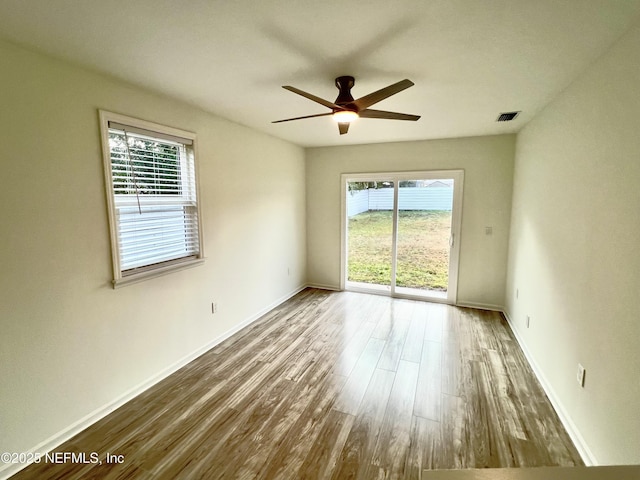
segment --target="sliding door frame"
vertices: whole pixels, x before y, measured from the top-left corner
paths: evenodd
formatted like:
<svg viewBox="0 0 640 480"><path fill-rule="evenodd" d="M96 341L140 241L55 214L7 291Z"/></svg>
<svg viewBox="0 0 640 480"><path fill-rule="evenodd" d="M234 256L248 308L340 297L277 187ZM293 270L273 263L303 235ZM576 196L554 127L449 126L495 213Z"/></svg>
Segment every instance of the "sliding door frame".
<svg viewBox="0 0 640 480"><path fill-rule="evenodd" d="M398 226L398 204L399 182L408 180L447 179L454 179L454 190L451 227L448 286L446 299L442 298L402 294L395 291L397 258L392 258L391 281L389 292L385 292L377 289L365 289L351 288L354 290L387 295L399 298L405 298L416 299L455 305L457 301L457 290L461 231L464 170L436 170L401 172L359 173L341 174L341 248L340 271L340 290L347 289L348 233L347 195L349 182L382 181L389 181L394 183L392 257L397 256Z"/></svg>

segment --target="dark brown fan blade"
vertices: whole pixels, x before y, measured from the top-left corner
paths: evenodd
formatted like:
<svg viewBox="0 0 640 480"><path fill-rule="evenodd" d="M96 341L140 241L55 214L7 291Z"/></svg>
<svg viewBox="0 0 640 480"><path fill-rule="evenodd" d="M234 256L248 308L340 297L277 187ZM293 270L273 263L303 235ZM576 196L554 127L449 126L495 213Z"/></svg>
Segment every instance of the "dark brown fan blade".
<svg viewBox="0 0 640 480"><path fill-rule="evenodd" d="M336 109L341 110L343 108L333 103L311 94L291 86L283 86L282 88L298 94L313 101L332 109Z"/></svg>
<svg viewBox="0 0 640 480"><path fill-rule="evenodd" d="M342 123L338 123L338 124L340 135L346 134L348 131L350 124L350 123L343 122L345 123L340 122Z"/></svg>
<svg viewBox="0 0 640 480"><path fill-rule="evenodd" d="M385 111L369 109L359 111L359 116L363 118L368 118L389 119L400 120L417 121L420 117L420 116L409 114Z"/></svg>
<svg viewBox="0 0 640 480"><path fill-rule="evenodd" d="M290 121L295 120L310 118L317 117L333 115L333 111L328 113L316 114L312 115L297 117L274 121L271 123L278 123Z"/></svg>
<svg viewBox="0 0 640 480"><path fill-rule="evenodd" d="M414 85L414 83L407 79L401 81L353 101L359 110L363 110L372 105Z"/></svg>

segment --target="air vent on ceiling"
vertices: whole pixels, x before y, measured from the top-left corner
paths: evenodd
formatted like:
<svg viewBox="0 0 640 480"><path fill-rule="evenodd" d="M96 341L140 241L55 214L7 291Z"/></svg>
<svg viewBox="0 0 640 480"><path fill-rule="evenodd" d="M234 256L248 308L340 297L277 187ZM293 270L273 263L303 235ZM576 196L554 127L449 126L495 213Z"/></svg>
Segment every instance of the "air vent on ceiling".
<svg viewBox="0 0 640 480"><path fill-rule="evenodd" d="M509 112L501 113L497 119L496 121L499 122L503 122L510 121L516 118L520 112L521 111L517 111L515 112Z"/></svg>

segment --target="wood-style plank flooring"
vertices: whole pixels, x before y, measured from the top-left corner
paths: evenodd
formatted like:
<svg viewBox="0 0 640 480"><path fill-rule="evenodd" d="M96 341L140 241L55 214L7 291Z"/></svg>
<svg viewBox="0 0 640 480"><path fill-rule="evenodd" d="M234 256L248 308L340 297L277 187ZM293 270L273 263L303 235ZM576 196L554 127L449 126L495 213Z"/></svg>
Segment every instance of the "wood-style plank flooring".
<svg viewBox="0 0 640 480"><path fill-rule="evenodd" d="M307 289L59 447L58 451L124 455L123 464L32 464L13 478L70 479L185 478L333 479L421 478L426 470L467 468L583 465L580 457L526 361L503 317L499 313L362 294Z"/></svg>

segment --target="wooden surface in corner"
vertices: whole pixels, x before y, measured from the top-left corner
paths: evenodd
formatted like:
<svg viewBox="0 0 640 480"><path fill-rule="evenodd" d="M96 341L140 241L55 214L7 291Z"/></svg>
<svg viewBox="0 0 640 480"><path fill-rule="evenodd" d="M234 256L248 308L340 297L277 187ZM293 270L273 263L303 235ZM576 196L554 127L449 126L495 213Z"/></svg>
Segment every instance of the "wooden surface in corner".
<svg viewBox="0 0 640 480"><path fill-rule="evenodd" d="M482 468L564 466L583 465L577 452L526 361L503 317L499 313L354 293L307 289L62 445L57 452L99 452L103 464L49 463L33 464L12 478L16 479L251 478L270 479L471 478L483 477L430 476L432 470ZM105 463L105 453L123 455L124 463Z"/></svg>

